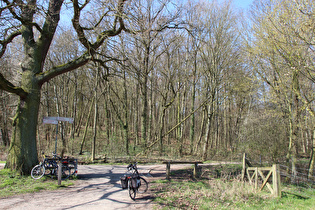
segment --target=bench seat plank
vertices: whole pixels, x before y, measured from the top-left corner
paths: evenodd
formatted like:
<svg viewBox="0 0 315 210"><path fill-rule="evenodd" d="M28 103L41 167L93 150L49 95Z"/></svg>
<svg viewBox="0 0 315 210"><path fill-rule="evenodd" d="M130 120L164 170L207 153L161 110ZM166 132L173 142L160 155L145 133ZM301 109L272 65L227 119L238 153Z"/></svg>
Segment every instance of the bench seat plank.
<svg viewBox="0 0 315 210"><path fill-rule="evenodd" d="M166 179L170 180L170 165L173 164L194 164L193 176L194 180L197 176L197 170L198 164L202 164L204 162L198 161L164 161L163 164L166 164Z"/></svg>

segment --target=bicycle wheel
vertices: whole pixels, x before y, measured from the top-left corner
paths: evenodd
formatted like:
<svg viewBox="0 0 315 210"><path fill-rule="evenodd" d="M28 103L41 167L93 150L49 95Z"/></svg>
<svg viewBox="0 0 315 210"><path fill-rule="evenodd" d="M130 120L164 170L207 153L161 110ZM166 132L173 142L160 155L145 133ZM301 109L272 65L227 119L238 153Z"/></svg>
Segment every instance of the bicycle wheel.
<svg viewBox="0 0 315 210"><path fill-rule="evenodd" d="M139 194L144 193L146 192L148 188L148 184L146 180L142 177L140 177L140 186L138 188L138 193L141 193Z"/></svg>
<svg viewBox="0 0 315 210"><path fill-rule="evenodd" d="M136 189L133 188L131 183L131 179L129 179L128 182L128 187L129 195L132 200L135 200L136 194Z"/></svg>
<svg viewBox="0 0 315 210"><path fill-rule="evenodd" d="M35 165L31 171L31 177L34 179L40 179L45 173L45 167L41 165L36 165L36 167Z"/></svg>
<svg viewBox="0 0 315 210"><path fill-rule="evenodd" d="M68 166L64 165L62 165L62 175L61 179L64 180L68 179L71 174L71 170Z"/></svg>

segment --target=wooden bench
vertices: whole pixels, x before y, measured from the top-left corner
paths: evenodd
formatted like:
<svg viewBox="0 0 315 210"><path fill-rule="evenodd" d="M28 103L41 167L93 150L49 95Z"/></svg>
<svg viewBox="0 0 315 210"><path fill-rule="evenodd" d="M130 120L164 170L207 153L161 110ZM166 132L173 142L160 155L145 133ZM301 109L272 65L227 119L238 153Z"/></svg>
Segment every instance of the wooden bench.
<svg viewBox="0 0 315 210"><path fill-rule="evenodd" d="M166 164L166 179L170 180L170 165L173 164L194 164L193 176L194 180L197 176L197 170L198 164L202 164L204 162L196 161L164 161L163 164Z"/></svg>

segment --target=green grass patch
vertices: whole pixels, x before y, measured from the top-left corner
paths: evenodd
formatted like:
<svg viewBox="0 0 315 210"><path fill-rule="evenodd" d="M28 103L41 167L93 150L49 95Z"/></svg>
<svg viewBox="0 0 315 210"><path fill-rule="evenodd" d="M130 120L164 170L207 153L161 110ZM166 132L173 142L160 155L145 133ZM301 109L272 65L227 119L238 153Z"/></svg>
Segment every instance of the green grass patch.
<svg viewBox="0 0 315 210"><path fill-rule="evenodd" d="M278 198L267 199L262 203L258 203L254 205L250 208L249 209L261 208L262 209L314 209L315 203L315 189L310 186L306 185L302 186L296 185L291 185L283 184L282 189L282 194L281 192L282 197L277 199Z"/></svg>
<svg viewBox="0 0 315 210"><path fill-rule="evenodd" d="M4 169L0 170L0 198L7 197L14 195L20 194L37 192L43 190L56 190L60 188L62 188L73 185L73 182L72 182L68 180L62 182L62 185L58 186L58 181L47 177L44 177L38 180L35 180L30 177L32 176L23 176L11 171L8 169Z"/></svg>
<svg viewBox="0 0 315 210"><path fill-rule="evenodd" d="M282 198L274 198L269 191L265 190L258 192L251 185L235 180L226 181L219 179L209 179L211 180L189 181L185 180L175 181L156 181L152 183L150 187L155 195L155 202L163 207L161 209L254 209L314 209L315 203L315 189L310 187L287 185L282 187Z"/></svg>

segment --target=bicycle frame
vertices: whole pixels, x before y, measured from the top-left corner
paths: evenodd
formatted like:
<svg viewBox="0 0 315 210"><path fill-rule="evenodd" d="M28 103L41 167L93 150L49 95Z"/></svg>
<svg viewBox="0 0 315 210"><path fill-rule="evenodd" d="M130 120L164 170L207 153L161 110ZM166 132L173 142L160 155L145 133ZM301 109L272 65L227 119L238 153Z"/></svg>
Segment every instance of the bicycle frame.
<svg viewBox="0 0 315 210"><path fill-rule="evenodd" d="M142 193L146 192L148 188L148 184L146 180L142 177L140 175L137 168L137 163L133 164L131 164L127 166L128 172L129 172L132 174L126 177L128 185L128 189L130 198L134 200L135 200L136 194L137 193Z"/></svg>
<svg viewBox="0 0 315 210"><path fill-rule="evenodd" d="M34 167L31 172L31 176L35 179L39 179L40 178L44 175L47 174L45 175L57 176L58 170L58 161L62 161L62 172L63 179L68 179L71 174L72 176L70 168L68 167L69 161L63 160L61 158L61 157L53 153L53 158L50 158L50 157L43 154L43 162L42 162L38 165L34 166ZM77 171L76 169L74 173L78 172Z"/></svg>

